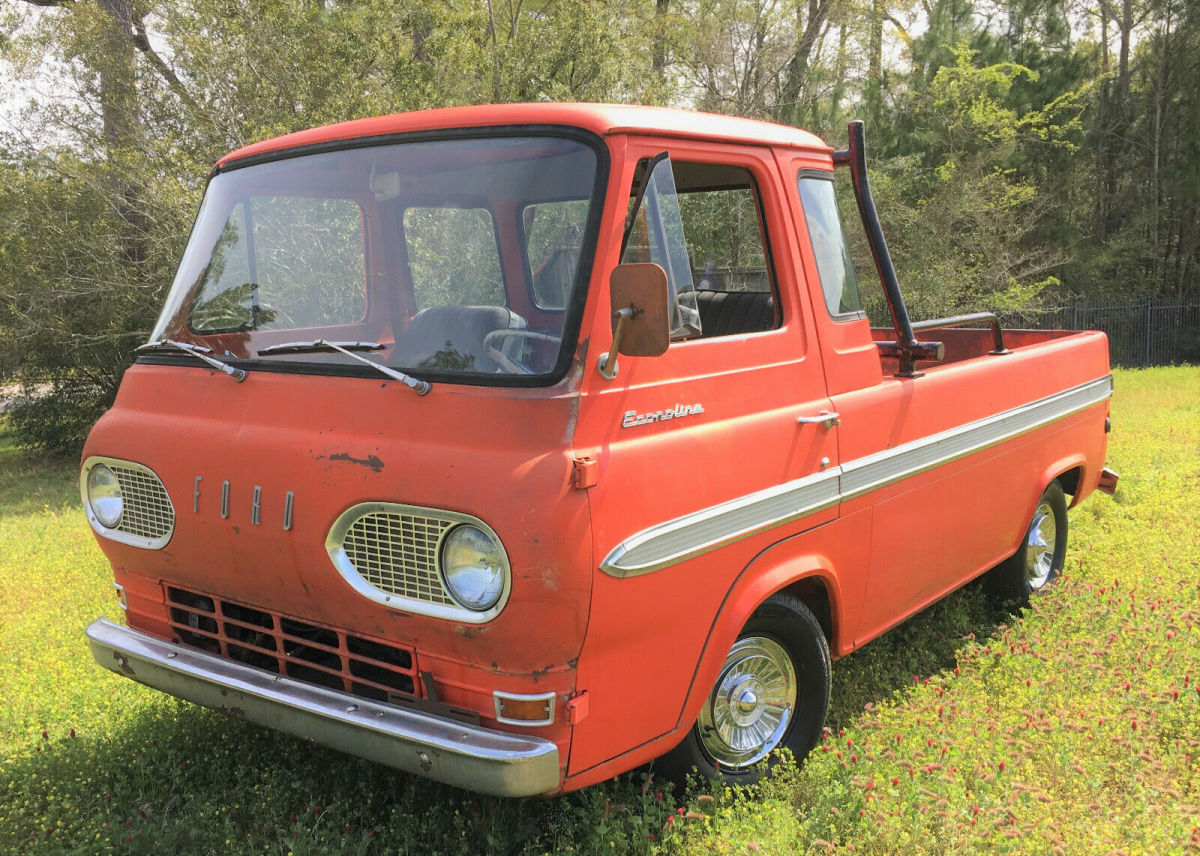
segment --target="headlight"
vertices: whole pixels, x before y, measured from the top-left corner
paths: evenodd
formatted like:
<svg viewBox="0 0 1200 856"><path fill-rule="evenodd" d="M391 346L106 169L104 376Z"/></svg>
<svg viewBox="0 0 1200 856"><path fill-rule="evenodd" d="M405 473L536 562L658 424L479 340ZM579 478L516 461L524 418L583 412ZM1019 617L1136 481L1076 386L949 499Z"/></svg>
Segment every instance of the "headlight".
<svg viewBox="0 0 1200 856"><path fill-rule="evenodd" d="M122 517L124 504L119 483L115 473L108 467L98 463L90 470L87 480L87 499L93 513L98 521L107 529L115 529Z"/></svg>
<svg viewBox="0 0 1200 856"><path fill-rule="evenodd" d="M475 611L486 611L498 602L504 592L506 571L506 562L500 547L487 533L472 525L464 524L453 529L445 538L441 551L440 561L443 580L452 597L462 606Z"/></svg>

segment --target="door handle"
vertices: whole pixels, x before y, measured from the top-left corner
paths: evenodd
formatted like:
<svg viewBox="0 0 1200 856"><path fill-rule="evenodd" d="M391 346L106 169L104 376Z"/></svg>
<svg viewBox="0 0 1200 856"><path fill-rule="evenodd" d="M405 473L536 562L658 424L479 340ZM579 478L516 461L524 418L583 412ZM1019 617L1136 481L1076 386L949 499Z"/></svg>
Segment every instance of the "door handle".
<svg viewBox="0 0 1200 856"><path fill-rule="evenodd" d="M818 416L801 416L796 418L797 424L823 424L827 430L831 430L835 427L841 424L840 416L838 412L822 411Z"/></svg>

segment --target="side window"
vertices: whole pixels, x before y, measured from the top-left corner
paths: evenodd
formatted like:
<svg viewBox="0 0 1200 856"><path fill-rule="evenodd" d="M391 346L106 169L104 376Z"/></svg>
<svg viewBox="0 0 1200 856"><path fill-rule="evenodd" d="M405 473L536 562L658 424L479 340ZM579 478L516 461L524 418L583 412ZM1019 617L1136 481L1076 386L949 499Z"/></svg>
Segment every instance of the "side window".
<svg viewBox="0 0 1200 856"><path fill-rule="evenodd" d="M564 308L577 271L585 223L589 207L588 199L539 203L526 206L522 213L522 222L526 244L526 253L533 290L534 303L541 309L560 310Z"/></svg>
<svg viewBox="0 0 1200 856"><path fill-rule="evenodd" d="M686 237L704 338L764 331L778 326L776 308L757 191L751 174L745 168L678 162L675 166L681 216Z"/></svg>
<svg viewBox="0 0 1200 856"><path fill-rule="evenodd" d="M403 228L415 303L418 310L433 306L462 305L506 306L505 292L494 221L490 212L482 208L428 207L409 207L403 214Z"/></svg>
<svg viewBox="0 0 1200 856"><path fill-rule="evenodd" d="M832 176L827 178L801 173L798 178L798 187L813 251L828 311L834 317L862 317L863 309L859 290L847 241L839 218Z"/></svg>
<svg viewBox="0 0 1200 856"><path fill-rule="evenodd" d="M189 322L196 332L224 332L350 324L359 321L365 313L365 259L361 209L353 200L294 197L252 198L235 205L228 217L210 263L204 271Z"/></svg>
<svg viewBox="0 0 1200 856"><path fill-rule="evenodd" d="M732 292L771 292L771 285L765 258L756 197L752 188L748 185L743 187L700 191L680 194L680 207L693 265L693 277L698 289Z"/></svg>

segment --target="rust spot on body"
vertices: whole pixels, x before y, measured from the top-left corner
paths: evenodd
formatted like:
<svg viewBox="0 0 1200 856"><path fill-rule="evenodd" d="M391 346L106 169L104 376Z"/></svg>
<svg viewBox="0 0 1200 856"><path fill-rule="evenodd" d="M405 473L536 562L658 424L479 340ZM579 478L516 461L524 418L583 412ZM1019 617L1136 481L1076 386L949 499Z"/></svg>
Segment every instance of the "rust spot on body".
<svg viewBox="0 0 1200 856"><path fill-rule="evenodd" d="M378 473L384 468L384 463L380 458L375 455L369 455L365 458L356 458L345 452L330 455L329 460L345 462L367 467Z"/></svg>

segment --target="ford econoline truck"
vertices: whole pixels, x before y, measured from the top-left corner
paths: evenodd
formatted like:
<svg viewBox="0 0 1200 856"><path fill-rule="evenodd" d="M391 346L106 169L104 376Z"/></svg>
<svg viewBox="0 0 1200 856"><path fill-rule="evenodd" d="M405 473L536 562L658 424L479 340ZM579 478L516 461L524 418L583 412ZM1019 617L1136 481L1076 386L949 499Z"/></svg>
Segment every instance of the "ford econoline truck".
<svg viewBox="0 0 1200 856"><path fill-rule="evenodd" d="M216 164L160 318L84 448L80 490L87 518L112 566L124 624L97 619L86 634L101 666L180 698L433 779L497 795L553 794L586 786L647 763L748 782L777 748L802 756L818 740L829 701L831 662L980 575L1017 603L1046 589L1063 569L1069 506L1117 483L1104 464L1112 382L1101 332L1004 331L986 314L918 322L909 319L870 197L860 123L840 151L797 128L685 111L606 105L535 104L455 108L366 119L292 134L234 151ZM847 169L893 324L872 330L837 208L833 174Z"/></svg>

